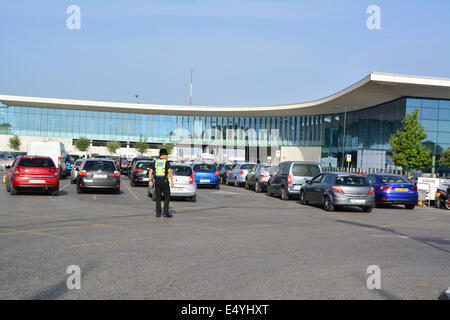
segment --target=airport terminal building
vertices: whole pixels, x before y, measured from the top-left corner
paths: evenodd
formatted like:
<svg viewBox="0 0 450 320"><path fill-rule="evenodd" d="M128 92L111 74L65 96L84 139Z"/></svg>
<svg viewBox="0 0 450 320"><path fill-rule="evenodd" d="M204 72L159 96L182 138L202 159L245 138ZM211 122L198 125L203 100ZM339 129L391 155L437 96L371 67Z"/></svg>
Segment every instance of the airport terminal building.
<svg viewBox="0 0 450 320"><path fill-rule="evenodd" d="M0 151L8 151L8 140L11 135L18 135L22 142L22 150L26 151L26 145L29 141L58 140L64 143L68 151L75 150L74 141L82 136L92 140L92 149L103 147L107 141L116 140L125 148L132 148L135 142L146 141L150 148L156 148L158 144L172 143L176 145L173 153L175 158L199 159L203 154L210 154L216 161L245 161L276 162L290 159L322 162L325 166L339 167L348 153L352 155L351 166L359 168L385 168L392 165L389 158L390 149L389 142L390 136L399 128L406 113L419 109L419 118L428 135L426 142L434 155L438 156L450 146L450 79L388 74L373 72L360 81L337 93L325 98L305 103L267 106L172 106L29 97L0 95Z"/></svg>

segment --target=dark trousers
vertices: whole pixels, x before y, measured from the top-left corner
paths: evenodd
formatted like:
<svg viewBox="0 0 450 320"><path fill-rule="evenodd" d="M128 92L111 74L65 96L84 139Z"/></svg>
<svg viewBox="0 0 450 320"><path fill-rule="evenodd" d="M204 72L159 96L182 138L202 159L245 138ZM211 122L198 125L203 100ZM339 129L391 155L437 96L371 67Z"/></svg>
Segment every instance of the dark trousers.
<svg viewBox="0 0 450 320"><path fill-rule="evenodd" d="M169 183L167 179L162 179L156 178L155 180L155 184L156 206L156 211L159 215L161 212L161 194L165 195L164 196L164 214L165 214L169 213L170 191L170 187Z"/></svg>

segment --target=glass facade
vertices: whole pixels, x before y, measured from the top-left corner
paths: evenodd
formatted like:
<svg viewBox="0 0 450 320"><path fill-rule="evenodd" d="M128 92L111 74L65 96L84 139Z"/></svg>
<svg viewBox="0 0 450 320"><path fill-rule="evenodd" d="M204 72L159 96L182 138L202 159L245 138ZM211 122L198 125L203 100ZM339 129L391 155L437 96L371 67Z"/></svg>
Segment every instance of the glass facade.
<svg viewBox="0 0 450 320"><path fill-rule="evenodd" d="M181 116L92 111L11 106L0 105L0 134L15 134L25 136L72 138L86 137L93 140L111 140L135 142L142 140L153 143L169 143L242 147L316 146L322 148L322 162L332 166L342 165L342 154L351 153L353 161L359 161L357 167L364 167L362 160L365 151L380 151L380 157L389 153L389 138L401 125L401 121L407 113L419 109L420 119L428 135L426 142L433 154L439 155L450 146L450 100L423 99L405 97L373 107L344 113L342 108L333 114L321 115L260 117L243 117ZM382 165L386 164L383 159Z"/></svg>

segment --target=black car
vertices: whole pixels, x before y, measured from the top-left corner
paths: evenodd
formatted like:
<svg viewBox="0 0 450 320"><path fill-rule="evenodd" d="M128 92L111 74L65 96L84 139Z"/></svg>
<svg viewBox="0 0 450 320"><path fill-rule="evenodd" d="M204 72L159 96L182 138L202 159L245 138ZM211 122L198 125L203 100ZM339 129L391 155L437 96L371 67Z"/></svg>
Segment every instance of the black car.
<svg viewBox="0 0 450 320"><path fill-rule="evenodd" d="M131 178L130 175L132 169L137 161L154 161L154 159L150 157L135 157L137 158L133 158L129 163L127 168L122 170L125 172L124 173L130 177L128 178Z"/></svg>
<svg viewBox="0 0 450 320"><path fill-rule="evenodd" d="M115 194L120 194L120 173L112 160L98 159L86 159L81 169L81 170L78 174L76 182L76 189L78 193L81 193L88 189L92 188L97 189L107 189L112 190Z"/></svg>
<svg viewBox="0 0 450 320"><path fill-rule="evenodd" d="M154 161L146 160L143 160L135 162L135 164L131 169L129 176L131 181L130 183L132 187L136 187L138 185L148 185L149 181L149 171L151 167L154 163Z"/></svg>

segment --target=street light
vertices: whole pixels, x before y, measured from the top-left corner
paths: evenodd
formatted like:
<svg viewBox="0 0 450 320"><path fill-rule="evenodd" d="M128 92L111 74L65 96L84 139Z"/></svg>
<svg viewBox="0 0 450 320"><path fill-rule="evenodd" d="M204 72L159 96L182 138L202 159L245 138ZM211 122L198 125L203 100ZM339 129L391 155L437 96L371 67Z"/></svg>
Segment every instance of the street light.
<svg viewBox="0 0 450 320"><path fill-rule="evenodd" d="M343 106L335 106L336 109L339 109L344 108L344 129L343 136L342 149L342 153L341 166L343 169L344 165L344 157L345 145L346 131L346 127L347 109L348 109L351 111L357 110L356 109L356 107L350 107L349 109L347 106L341 107Z"/></svg>

